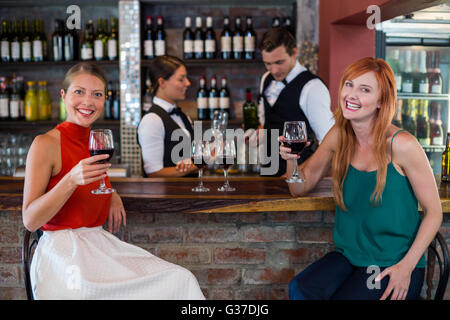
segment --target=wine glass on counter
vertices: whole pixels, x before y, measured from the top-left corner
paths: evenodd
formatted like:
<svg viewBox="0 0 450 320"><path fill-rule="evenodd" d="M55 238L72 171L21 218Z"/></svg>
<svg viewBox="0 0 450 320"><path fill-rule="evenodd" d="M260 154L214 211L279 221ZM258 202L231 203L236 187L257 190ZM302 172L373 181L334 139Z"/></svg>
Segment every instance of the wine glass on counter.
<svg viewBox="0 0 450 320"><path fill-rule="evenodd" d="M108 154L109 158L104 159L96 162L102 164L110 161L113 155L114 151L114 145L112 131L109 129L96 129L90 131L89 150L91 156L103 154ZM109 194L114 192L114 189L108 188L105 184L104 178L102 176L99 188L91 191L94 194Z"/></svg>
<svg viewBox="0 0 450 320"><path fill-rule="evenodd" d="M207 166L209 161L211 157L211 150L209 141L196 140L192 140L191 158L192 162L199 170L198 172L199 182L198 186L195 187L191 190L194 192L207 192L211 189L204 187L203 182L203 169Z"/></svg>
<svg viewBox="0 0 450 320"><path fill-rule="evenodd" d="M284 137L283 143L286 147L291 149L292 154L300 155L307 143L307 134L306 125L304 121L289 121L284 123L283 137ZM294 166L293 172L291 178L284 180L288 183L302 183L306 181L298 176L297 163Z"/></svg>
<svg viewBox="0 0 450 320"><path fill-rule="evenodd" d="M224 185L219 188L218 187L218 191L225 192L231 192L236 190L235 188L230 186L228 178L228 169L235 163L236 155L236 149L234 139L227 139L218 145L216 152L216 158L219 163L220 167L222 167L224 172L225 181Z"/></svg>

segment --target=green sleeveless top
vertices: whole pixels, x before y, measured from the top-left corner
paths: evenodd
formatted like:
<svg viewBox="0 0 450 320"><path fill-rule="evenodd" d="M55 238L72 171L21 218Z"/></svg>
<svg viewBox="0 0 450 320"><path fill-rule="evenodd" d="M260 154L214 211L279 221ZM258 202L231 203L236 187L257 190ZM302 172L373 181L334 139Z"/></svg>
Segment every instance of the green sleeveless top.
<svg viewBox="0 0 450 320"><path fill-rule="evenodd" d="M418 210L418 201L407 178L399 173L392 164L392 142L397 133L405 130L400 130L394 134L391 143L391 162L388 164L386 182L381 201L375 206L370 198L375 188L377 171L366 172L357 170L350 164L343 186L343 199L348 211L346 211L337 206L335 212L334 241L337 251L342 253L354 266L363 267L374 265L381 267L388 267L397 263L405 256L415 239L421 220ZM425 256L423 254L416 267L426 267Z"/></svg>

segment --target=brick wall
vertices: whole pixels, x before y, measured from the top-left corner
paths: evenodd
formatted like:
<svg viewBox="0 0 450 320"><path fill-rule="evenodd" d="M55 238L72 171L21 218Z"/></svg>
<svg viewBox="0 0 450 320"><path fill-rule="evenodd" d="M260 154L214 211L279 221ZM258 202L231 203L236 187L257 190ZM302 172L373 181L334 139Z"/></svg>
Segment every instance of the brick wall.
<svg viewBox="0 0 450 320"><path fill-rule="evenodd" d="M128 212L126 236L122 229L118 236L123 239L125 235L128 242L135 244L168 261L184 266L193 272L197 278L207 299L288 299L288 283L293 276L332 249L333 212L304 212L193 214L169 213L144 213ZM21 268L21 237L24 230L19 211L0 211L0 299L26 299ZM440 231L450 240L450 216L446 214L446 220ZM450 299L450 290L447 286L446 299Z"/></svg>

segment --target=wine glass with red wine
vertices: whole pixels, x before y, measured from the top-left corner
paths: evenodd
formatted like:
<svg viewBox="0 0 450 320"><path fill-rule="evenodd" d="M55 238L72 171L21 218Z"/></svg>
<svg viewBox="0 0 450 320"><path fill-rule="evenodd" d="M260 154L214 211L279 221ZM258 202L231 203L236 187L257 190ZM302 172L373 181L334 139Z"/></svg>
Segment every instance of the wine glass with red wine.
<svg viewBox="0 0 450 320"><path fill-rule="evenodd" d="M114 147L112 131L108 129L96 129L90 131L89 151L91 156L103 154L108 154L110 157L96 162L100 164L105 163L110 161L113 155L114 151ZM115 191L113 188L108 188L105 184L104 178L102 176L99 188L91 191L94 194L109 194Z"/></svg>
<svg viewBox="0 0 450 320"><path fill-rule="evenodd" d="M199 178L199 185L193 188L192 191L197 192L207 192L211 189L204 187L203 182L203 169L207 166L210 159L211 155L210 145L208 141L196 140L192 140L191 158L192 162L199 170L198 176Z"/></svg>
<svg viewBox="0 0 450 320"><path fill-rule="evenodd" d="M300 155L306 145L307 141L307 134L306 125L304 121L289 121L284 123L284 129L283 133L284 139L283 143L285 147L290 148L292 154ZM285 180L288 183L302 183L306 181L299 177L297 167L297 160L294 167L292 176L289 179Z"/></svg>
<svg viewBox="0 0 450 320"><path fill-rule="evenodd" d="M220 144L219 145L216 152L216 159L221 167L223 168L225 180L224 185L218 189L218 191L225 192L231 192L237 190L229 185L228 176L228 171L230 167L234 164L236 157L236 149L234 139L227 139Z"/></svg>

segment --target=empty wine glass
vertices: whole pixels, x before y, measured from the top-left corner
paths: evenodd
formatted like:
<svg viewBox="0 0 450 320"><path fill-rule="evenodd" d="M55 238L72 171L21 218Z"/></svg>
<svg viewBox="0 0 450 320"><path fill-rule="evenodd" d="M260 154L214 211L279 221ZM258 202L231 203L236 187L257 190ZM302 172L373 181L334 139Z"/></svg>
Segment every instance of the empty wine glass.
<svg viewBox="0 0 450 320"><path fill-rule="evenodd" d="M306 145L307 141L307 136L306 123L303 121L289 121L284 123L284 127L283 134L284 139L283 144L287 147L291 149L291 153L299 155L303 150ZM291 178L284 180L288 183L302 183L306 181L299 177L297 168L298 168L297 162L295 159L295 164Z"/></svg>
<svg viewBox="0 0 450 320"><path fill-rule="evenodd" d="M114 147L112 131L108 129L98 129L92 130L90 132L89 151L91 156L103 154L108 154L109 158L102 160L96 162L98 163L105 163L110 161L113 155L114 151ZM108 188L105 184L103 176L102 176L99 188L91 191L94 194L109 194L115 191L113 188Z"/></svg>
<svg viewBox="0 0 450 320"><path fill-rule="evenodd" d="M200 180L198 186L194 187L191 191L198 192L207 192L211 189L204 187L203 182L203 169L207 166L210 159L211 155L210 145L208 141L194 140L193 142L192 140L191 157L192 162L199 170L198 176Z"/></svg>
<svg viewBox="0 0 450 320"><path fill-rule="evenodd" d="M225 182L223 186L217 189L222 192L229 192L237 190L229 185L228 176L228 171L229 167L233 165L235 161L236 155L236 149L235 144L233 139L227 139L218 145L216 152L216 158L219 163L219 165L223 168L224 172Z"/></svg>

